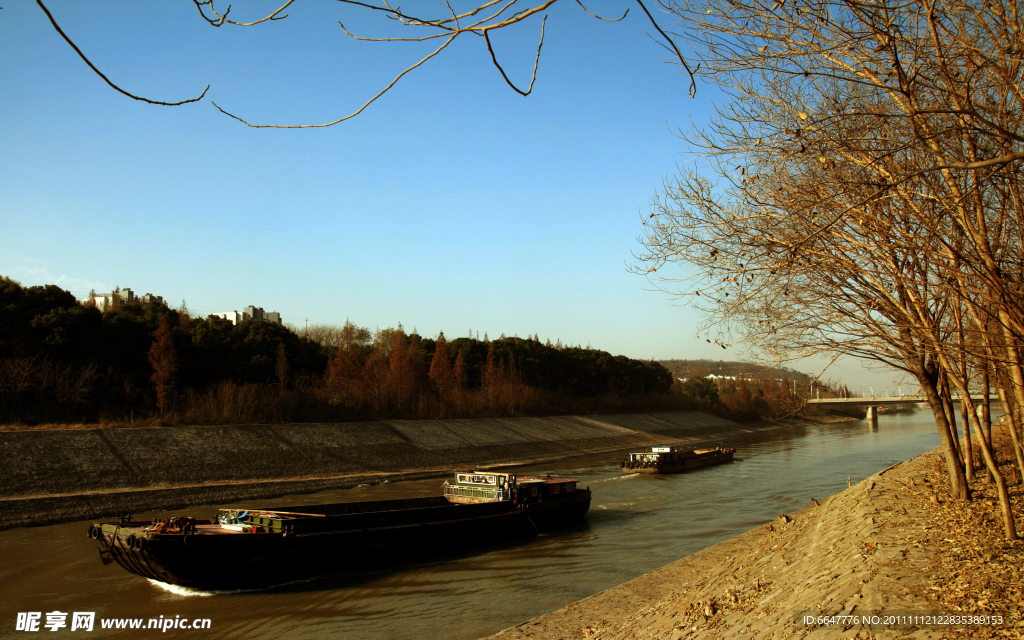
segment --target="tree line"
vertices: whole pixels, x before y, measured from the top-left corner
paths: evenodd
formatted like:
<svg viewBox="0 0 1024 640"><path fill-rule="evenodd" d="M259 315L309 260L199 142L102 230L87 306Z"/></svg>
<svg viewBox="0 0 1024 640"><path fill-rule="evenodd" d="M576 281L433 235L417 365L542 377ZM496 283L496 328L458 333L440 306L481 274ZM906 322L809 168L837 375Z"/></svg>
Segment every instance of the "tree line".
<svg viewBox="0 0 1024 640"><path fill-rule="evenodd" d="M684 407L686 401L669 395L673 382L669 371L656 362L636 360L594 349L543 343L537 338L458 339L426 338L398 327L371 331L347 321L343 326L318 325L301 330L257 319L234 324L218 317L193 318L184 303L177 310L158 302L118 306L102 312L55 285L24 287L10 278L0 276L0 422L12 424L120 422L158 418L174 424L281 421L333 421L384 418L416 418L492 416Z"/></svg>

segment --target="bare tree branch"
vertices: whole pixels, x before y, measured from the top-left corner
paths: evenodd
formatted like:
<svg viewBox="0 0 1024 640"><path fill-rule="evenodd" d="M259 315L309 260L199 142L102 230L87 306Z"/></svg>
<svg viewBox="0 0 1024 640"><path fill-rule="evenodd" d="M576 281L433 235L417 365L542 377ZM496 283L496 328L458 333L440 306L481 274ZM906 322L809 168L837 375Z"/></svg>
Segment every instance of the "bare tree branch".
<svg viewBox="0 0 1024 640"><path fill-rule="evenodd" d="M45 13L53 27L61 36L74 50L89 67L111 87L120 93L135 100L150 104L168 106L176 106L196 102L202 100L209 88L209 84L200 95L194 98L175 102L168 102L152 100L130 93L122 89L111 81L97 68L92 63L72 40L68 37L57 23L50 12L41 0L36 0L38 5Z"/></svg>
<svg viewBox="0 0 1024 640"><path fill-rule="evenodd" d="M1024 159L1024 151L1020 151L1011 153L981 161L971 162L960 162L947 160L942 164L938 165L935 169L953 168L963 170L972 170L985 168L1007 164L1016 160Z"/></svg>
<svg viewBox="0 0 1024 640"><path fill-rule="evenodd" d="M223 109L215 103L210 103L222 113L252 128L273 128L288 129L311 128L322 128L331 126L352 118L359 114L390 89L405 75L439 53L453 41L458 34L453 34L439 47L416 63L407 68L400 73L383 89L367 101L356 111L348 115L328 123L308 125L261 125L253 124Z"/></svg>
<svg viewBox="0 0 1024 640"><path fill-rule="evenodd" d="M278 15L285 9L295 1L293 0L288 0L279 8L261 19L250 22L238 22L230 20L227 17L231 9L231 5L229 5L222 15L214 9L214 0L193 0L201 16L212 26L219 27L226 23L237 26L252 26L263 22L286 19L287 15ZM210 18L204 13L203 6L208 6L210 11L217 18Z"/></svg>
<svg viewBox="0 0 1024 640"><path fill-rule="evenodd" d="M493 64L497 67L507 84L514 90L521 95L526 96L531 93L536 77L540 54L544 39L546 20L546 15L542 22L541 34L537 50L533 69L529 86L525 92L521 90L512 83L504 70L498 61L491 43L488 29L484 29L483 33Z"/></svg>
<svg viewBox="0 0 1024 640"><path fill-rule="evenodd" d="M405 75L442 51L457 37L467 34L482 36L492 63L509 87L522 96L530 95L535 84L546 31L546 14L543 21L529 84L524 90L513 82L497 55L492 37L494 31L512 27L553 6L558 0L485 0L461 13L457 12L450 0L443 0L448 17L424 18L405 13L390 0L337 0L343 4L380 13L404 26L414 28L412 35L396 37L367 37L351 32L342 21L338 23L346 36L359 41L390 42L424 42L437 39L445 41L437 49L403 70L382 89L351 114L326 123L301 125L258 125L212 102L218 111L250 127L269 128L320 128L334 125L358 115L390 89ZM296 0L283 0L277 9L256 19L245 21L229 18L232 7L229 3L223 11L216 9L215 0L192 0L202 18L210 25L218 28L226 25L249 27L287 18L285 12ZM119 92L133 99L153 104L173 106L199 101L205 97L209 86L198 97L177 102L155 101L131 94L114 84L93 64L61 29L41 0L36 0L55 29L97 75ZM691 97L696 93L695 74L673 40L656 21L642 0L636 0L659 35L652 37L670 52L670 59L677 62L684 68L690 79L688 92ZM620 22L628 16L628 7L619 18L608 18L595 14L580 0L575 1L587 15L609 22ZM659 0L667 10L670 6Z"/></svg>
<svg viewBox="0 0 1024 640"><path fill-rule="evenodd" d="M675 53L677 58L686 70L690 78L690 86L688 92L691 98L696 95L696 87L694 74L672 38L667 35L656 22L651 14L641 0L636 0L641 7L654 27L668 43Z"/></svg>
<svg viewBox="0 0 1024 640"><path fill-rule="evenodd" d="M622 21L628 14L630 8L627 8L621 17L616 19L611 19L602 17L595 14L588 9L583 4L580 0L576 0L579 5L585 12L594 17L601 20L611 22L615 22Z"/></svg>

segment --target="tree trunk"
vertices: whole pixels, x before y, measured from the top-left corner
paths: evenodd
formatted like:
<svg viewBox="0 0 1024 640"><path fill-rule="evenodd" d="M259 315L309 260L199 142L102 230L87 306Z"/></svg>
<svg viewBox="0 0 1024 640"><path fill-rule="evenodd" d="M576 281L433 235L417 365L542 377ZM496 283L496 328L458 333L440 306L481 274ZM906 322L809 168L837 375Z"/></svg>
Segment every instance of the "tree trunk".
<svg viewBox="0 0 1024 640"><path fill-rule="evenodd" d="M1018 536L1015 527L1014 516L1005 479L999 470L992 451L991 442L986 440L982 431L976 415L972 411L970 417L975 423L976 430L979 434L979 444L988 469L996 483L1002 512L1004 520L1004 532L1006 540L1017 540ZM963 400L971 401L965 380L959 390Z"/></svg>
<svg viewBox="0 0 1024 640"><path fill-rule="evenodd" d="M957 428L955 408L951 398L951 389L949 383L948 376L943 372L939 376L940 382L937 391L941 399L944 413L947 419L947 425L950 430L954 448L954 452L961 467L964 468L964 457L961 448L961 442Z"/></svg>
<svg viewBox="0 0 1024 640"><path fill-rule="evenodd" d="M950 482L950 495L955 499L965 500L969 499L969 492L963 468L960 463L946 417L942 399L940 398L933 378L926 369L922 358L918 357L911 363L922 389L928 399L936 424L940 436Z"/></svg>
<svg viewBox="0 0 1024 640"><path fill-rule="evenodd" d="M975 411L972 399L961 396L961 417L964 435L963 442L963 456L968 484L976 480L974 465L973 446L970 427L972 422L967 413ZM968 378L967 356L964 347L964 334L960 303L953 309L957 325L959 373L965 388L969 387Z"/></svg>
<svg viewBox="0 0 1024 640"><path fill-rule="evenodd" d="M963 440L963 446L965 473L968 483L976 481L972 441L970 425L972 422L968 414L972 412L973 408L973 401L969 402L961 397L961 418L963 426L964 435Z"/></svg>
<svg viewBox="0 0 1024 640"><path fill-rule="evenodd" d="M984 400L981 406L982 410L982 415L981 426L982 430L981 434L991 443L992 439L991 407L989 363L985 363L985 367L983 371L982 378L984 389ZM986 477L985 481L988 485L994 482L994 478L986 463Z"/></svg>
<svg viewBox="0 0 1024 640"><path fill-rule="evenodd" d="M1009 427L1015 455L1021 476L1021 482L1024 482L1024 451L1021 447L1019 435L1019 431L1021 416L1020 412L1024 405L1024 373L1022 369L1019 354L1014 337L1007 324L1008 315L1004 309L1000 313L1009 361L1007 368L1010 379L1010 386L1013 391L1012 404L1015 411L1011 411L1009 405L1007 413L1011 416ZM1004 396L1004 406L1006 401Z"/></svg>
<svg viewBox="0 0 1024 640"><path fill-rule="evenodd" d="M1024 462L1021 458L1021 452L1018 434L1018 430L1020 423L1020 415L1018 406L1014 401L1014 397L1009 395L1004 387L1001 383L998 387L999 395L1006 411L1007 427L1010 433L1018 468L1021 473L1021 482L1024 482ZM1010 385L1014 384L1011 380Z"/></svg>

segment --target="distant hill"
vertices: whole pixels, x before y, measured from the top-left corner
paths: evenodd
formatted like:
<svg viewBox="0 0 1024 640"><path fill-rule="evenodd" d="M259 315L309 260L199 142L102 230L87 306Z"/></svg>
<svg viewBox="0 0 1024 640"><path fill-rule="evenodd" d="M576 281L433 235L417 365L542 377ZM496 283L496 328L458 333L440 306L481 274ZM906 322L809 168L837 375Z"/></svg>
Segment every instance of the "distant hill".
<svg viewBox="0 0 1024 640"><path fill-rule="evenodd" d="M813 376L786 367L774 368L745 362L701 359L697 360L687 360L674 359L657 361L671 372L678 367L680 377L685 378L692 376L706 376L710 374L721 376L755 378L773 378L780 379L784 376L791 381L809 383L813 380Z"/></svg>

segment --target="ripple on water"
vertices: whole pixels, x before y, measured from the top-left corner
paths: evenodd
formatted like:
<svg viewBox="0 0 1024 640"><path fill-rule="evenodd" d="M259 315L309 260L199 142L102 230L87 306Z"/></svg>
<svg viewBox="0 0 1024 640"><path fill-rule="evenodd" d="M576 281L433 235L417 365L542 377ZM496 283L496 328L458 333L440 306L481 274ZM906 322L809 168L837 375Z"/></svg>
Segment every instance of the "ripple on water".
<svg viewBox="0 0 1024 640"><path fill-rule="evenodd" d="M846 488L847 477L857 482L896 461L904 460L934 448L939 442L929 414L894 418L880 416L877 428L858 422L747 433L725 441L738 449L742 461L683 474L659 476L623 474L617 464L620 452L516 469L519 474L549 473L578 478L594 490L592 510L582 527L461 557L454 541L451 558L400 569L325 578L252 592L208 592L154 583L98 562L94 543L83 536L87 522L0 532L0 600L8 611L97 611L97 617L151 617L162 615L211 618L218 638L310 640L341 635L347 639L468 640L483 637L636 577L806 505ZM389 483L262 501L268 506L437 495L440 478ZM194 511L202 515L216 507L202 507Z"/></svg>

